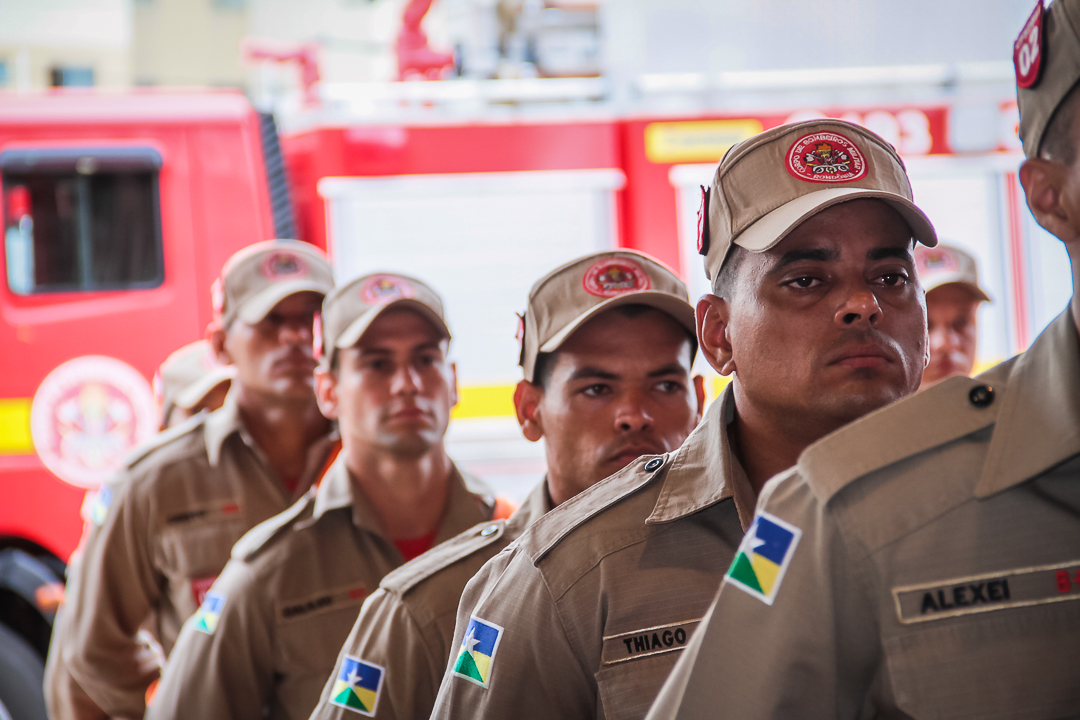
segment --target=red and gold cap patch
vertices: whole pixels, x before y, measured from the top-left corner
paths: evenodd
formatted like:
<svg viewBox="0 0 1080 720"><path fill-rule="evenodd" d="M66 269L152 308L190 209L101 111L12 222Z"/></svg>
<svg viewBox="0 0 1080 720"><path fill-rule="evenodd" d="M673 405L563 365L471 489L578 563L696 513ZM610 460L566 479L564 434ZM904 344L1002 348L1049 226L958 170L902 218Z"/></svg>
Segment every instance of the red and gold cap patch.
<svg viewBox="0 0 1080 720"><path fill-rule="evenodd" d="M593 264L585 273L583 279L583 288L590 294L604 298L609 298L632 292L648 290L651 286L650 279L644 270L634 261L624 258L605 258Z"/></svg>
<svg viewBox="0 0 1080 720"><path fill-rule="evenodd" d="M1020 88L1030 88L1038 82L1041 72L1041 62L1043 55L1043 27L1044 11L1043 0L1037 0L1036 7L1024 26L1018 38L1014 43L1014 53L1013 57L1017 84Z"/></svg>
<svg viewBox="0 0 1080 720"><path fill-rule="evenodd" d="M709 206L711 187L700 186L701 190L701 201L698 212L697 237L697 247L699 254L704 256L708 254L710 241L709 216Z"/></svg>
<svg viewBox="0 0 1080 720"><path fill-rule="evenodd" d="M400 278L390 275L374 275L364 282L360 289L360 298L369 305L379 305L402 299L411 299L416 295L412 286Z"/></svg>
<svg viewBox="0 0 1080 720"><path fill-rule="evenodd" d="M260 268L262 275L269 280L277 281L302 278L309 274L308 264L299 256L290 252L275 252L270 254L262 261Z"/></svg>
<svg viewBox="0 0 1080 720"><path fill-rule="evenodd" d="M864 177L867 171L865 156L855 143L845 136L835 132L823 131L805 135L794 142L788 151L786 164L789 174L803 181L832 183L851 182Z"/></svg>
<svg viewBox="0 0 1080 720"><path fill-rule="evenodd" d="M943 272L954 271L958 269L958 264L954 255L946 250L939 248L930 248L916 254L917 266L918 270L926 271Z"/></svg>

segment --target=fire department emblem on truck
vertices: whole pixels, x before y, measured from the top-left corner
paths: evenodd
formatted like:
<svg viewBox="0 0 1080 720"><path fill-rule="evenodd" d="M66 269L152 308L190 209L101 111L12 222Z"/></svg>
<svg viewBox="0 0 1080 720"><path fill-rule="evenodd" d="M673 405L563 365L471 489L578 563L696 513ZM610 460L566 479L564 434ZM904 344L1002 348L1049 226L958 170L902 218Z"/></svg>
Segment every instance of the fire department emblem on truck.
<svg viewBox="0 0 1080 720"><path fill-rule="evenodd" d="M816 182L849 182L862 178L866 173L866 164L864 156L857 146L845 136L832 132L819 132L806 135L796 140L789 149L787 159L787 168L790 174L801 180Z"/></svg>
<svg viewBox="0 0 1080 720"><path fill-rule="evenodd" d="M57 367L43 380L34 397L31 408L31 437L37 453L45 467L65 482L79 487L96 488L121 466L126 455L137 445L149 439L157 430L157 409L151 386L135 369L117 359L101 356L87 356L71 360Z"/></svg>
<svg viewBox="0 0 1080 720"><path fill-rule="evenodd" d="M648 290L651 284L648 275L636 262L623 258L601 260L591 266L586 272L583 278L583 287L589 293L597 297L610 298L627 293Z"/></svg>

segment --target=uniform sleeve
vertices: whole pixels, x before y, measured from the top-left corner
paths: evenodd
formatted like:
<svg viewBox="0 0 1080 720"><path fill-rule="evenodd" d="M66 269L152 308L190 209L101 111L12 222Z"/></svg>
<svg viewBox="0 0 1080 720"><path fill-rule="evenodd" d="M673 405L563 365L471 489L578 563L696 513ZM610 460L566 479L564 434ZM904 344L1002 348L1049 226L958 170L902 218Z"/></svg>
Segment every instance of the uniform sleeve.
<svg viewBox="0 0 1080 720"><path fill-rule="evenodd" d="M339 676L343 672L345 656L382 667L384 674L373 717L383 720L408 720L427 717L430 713L447 659L431 648L406 604L395 594L379 589L366 600L356 622L337 659L334 673L328 680L311 720L339 720L355 717L355 712L330 702Z"/></svg>
<svg viewBox="0 0 1080 720"><path fill-rule="evenodd" d="M141 646L136 637L141 626L159 602L164 581L152 560L153 509L140 492L139 483L130 476L109 484L115 498L101 527L90 531L79 563L65 590L65 612L68 616L60 643L63 663L74 680L106 715L118 718L139 718L145 710L145 692L159 674L140 660Z"/></svg>
<svg viewBox="0 0 1080 720"><path fill-rule="evenodd" d="M592 717L598 712L594 677L577 654L546 583L530 558L512 545L487 563L467 586L459 606L453 645L431 719L482 718L523 720L557 718Z"/></svg>
<svg viewBox="0 0 1080 720"><path fill-rule="evenodd" d="M848 545L835 518L823 509L808 487L795 476L765 489L755 521L796 528L798 537L785 573L770 588L767 567L748 576L737 569L746 554L751 565L764 562L756 556L775 556L754 525L755 543L749 534L728 576L741 576L752 587L759 578L757 595L727 577L700 631L693 638L652 707L647 720L703 718L841 720L865 717L881 654L875 608L867 591L868 567Z"/></svg>
<svg viewBox="0 0 1080 720"><path fill-rule="evenodd" d="M107 716L76 682L70 673L59 649L64 642L67 634L66 615L62 607L55 617L53 634L46 666L44 680L44 695L49 718L53 720L107 720Z"/></svg>
<svg viewBox="0 0 1080 720"><path fill-rule="evenodd" d="M269 616L273 599L260 597L248 567L241 561L231 560L210 589L200 610L185 622L174 648L168 659L161 681L146 714L146 720L246 720L261 720L273 687L273 618Z"/></svg>

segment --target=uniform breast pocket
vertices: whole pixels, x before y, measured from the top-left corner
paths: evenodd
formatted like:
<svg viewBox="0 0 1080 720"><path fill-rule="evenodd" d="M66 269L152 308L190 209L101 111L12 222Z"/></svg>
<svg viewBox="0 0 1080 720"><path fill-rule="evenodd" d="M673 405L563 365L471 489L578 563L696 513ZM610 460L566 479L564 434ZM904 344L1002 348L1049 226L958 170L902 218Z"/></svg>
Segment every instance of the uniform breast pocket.
<svg viewBox="0 0 1080 720"><path fill-rule="evenodd" d="M218 575L229 559L232 547L247 529L241 519L229 519L212 522L177 523L166 527L161 538L161 562L164 573L173 581L178 583Z"/></svg>
<svg viewBox="0 0 1080 720"><path fill-rule="evenodd" d="M1045 720L1080 717L1080 602L1066 601L984 611L908 625L885 643L887 664L897 705L907 714L920 720L935 718L966 718L985 720Z"/></svg>
<svg viewBox="0 0 1080 720"><path fill-rule="evenodd" d="M681 651L673 651L603 666L596 676L598 691L598 700L606 720L624 720L644 718L670 672L681 655Z"/></svg>

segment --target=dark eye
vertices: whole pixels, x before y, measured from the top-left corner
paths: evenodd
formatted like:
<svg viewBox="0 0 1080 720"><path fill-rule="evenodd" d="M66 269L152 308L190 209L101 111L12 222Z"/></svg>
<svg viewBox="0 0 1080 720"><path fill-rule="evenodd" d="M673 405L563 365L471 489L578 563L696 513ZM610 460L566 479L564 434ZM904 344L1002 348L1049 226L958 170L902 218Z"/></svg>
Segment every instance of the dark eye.
<svg viewBox="0 0 1080 720"><path fill-rule="evenodd" d="M662 381L656 386L660 391L666 393L675 393L681 391L683 388L682 384L675 381Z"/></svg>
<svg viewBox="0 0 1080 720"><path fill-rule="evenodd" d="M803 289L808 289L815 286L820 282L817 278L806 276L796 278L787 284Z"/></svg>
<svg viewBox="0 0 1080 720"><path fill-rule="evenodd" d="M882 283L887 286L894 287L894 286L906 284L908 279L905 273L888 273L880 277Z"/></svg>
<svg viewBox="0 0 1080 720"><path fill-rule="evenodd" d="M595 397L608 393L608 386L601 384L595 384L585 387L582 391L586 396Z"/></svg>

